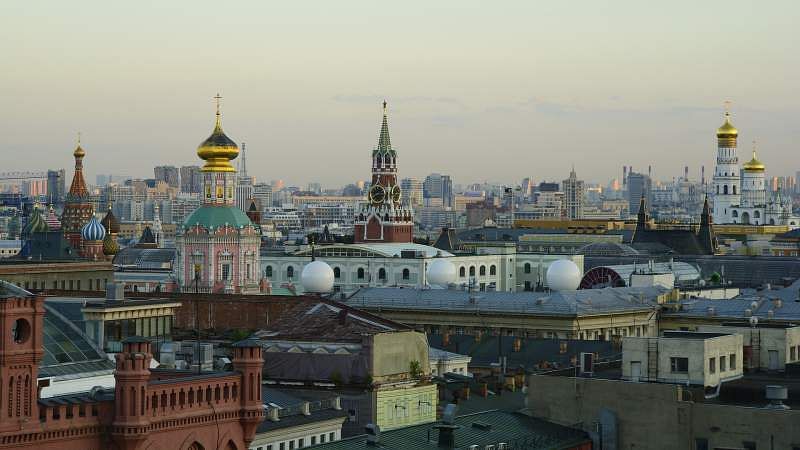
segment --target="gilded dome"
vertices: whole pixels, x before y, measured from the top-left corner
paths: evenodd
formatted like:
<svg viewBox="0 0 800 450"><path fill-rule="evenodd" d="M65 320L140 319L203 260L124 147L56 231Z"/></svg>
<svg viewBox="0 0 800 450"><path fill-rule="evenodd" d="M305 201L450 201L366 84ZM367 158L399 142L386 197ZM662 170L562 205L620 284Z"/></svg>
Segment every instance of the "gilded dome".
<svg viewBox="0 0 800 450"><path fill-rule="evenodd" d="M80 144L79 143L74 151L73 156L77 158L82 158L84 157L86 153L85 152L82 148Z"/></svg>
<svg viewBox="0 0 800 450"><path fill-rule="evenodd" d="M725 120L722 126L719 127L717 131L717 137L721 139L724 138L736 138L738 135L738 131L732 124L730 120L730 113L726 111L725 116Z"/></svg>
<svg viewBox="0 0 800 450"><path fill-rule="evenodd" d="M200 158L206 161L202 171L207 172L211 171L222 172L234 172L235 170L230 161L236 158L240 152L235 142L228 137L222 129L221 122L221 117L218 103L217 107L215 127L211 135L198 146L197 153Z"/></svg>
<svg viewBox="0 0 800 450"><path fill-rule="evenodd" d="M755 172L762 172L765 170L765 166L762 162L757 159L755 150L754 149L752 159L743 165L743 169L746 171Z"/></svg>

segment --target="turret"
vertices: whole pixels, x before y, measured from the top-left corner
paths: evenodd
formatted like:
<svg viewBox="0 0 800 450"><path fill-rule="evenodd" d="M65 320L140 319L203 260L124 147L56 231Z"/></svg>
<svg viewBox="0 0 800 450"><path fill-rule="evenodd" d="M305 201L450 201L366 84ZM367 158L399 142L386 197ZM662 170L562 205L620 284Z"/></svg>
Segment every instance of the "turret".
<svg viewBox="0 0 800 450"><path fill-rule="evenodd" d="M147 432L150 423L147 404L148 394L147 389L150 376L150 364L153 357L149 340L139 337L131 337L124 340L122 352L115 355L116 362L115 379L115 418L112 431L117 441L126 449L134 449L147 438Z"/></svg>
<svg viewBox="0 0 800 450"><path fill-rule="evenodd" d="M43 335L44 299L9 283L0 281L0 381L3 395L0 395L0 433L20 429L36 422L34 418L38 418L37 385L38 366L43 358Z"/></svg>
<svg viewBox="0 0 800 450"><path fill-rule="evenodd" d="M242 374L241 403L241 419L243 431L243 439L248 446L253 439L258 425L264 420L265 414L261 393L261 385L263 362L262 350L260 342L254 339L247 339L233 345L233 363L234 369Z"/></svg>

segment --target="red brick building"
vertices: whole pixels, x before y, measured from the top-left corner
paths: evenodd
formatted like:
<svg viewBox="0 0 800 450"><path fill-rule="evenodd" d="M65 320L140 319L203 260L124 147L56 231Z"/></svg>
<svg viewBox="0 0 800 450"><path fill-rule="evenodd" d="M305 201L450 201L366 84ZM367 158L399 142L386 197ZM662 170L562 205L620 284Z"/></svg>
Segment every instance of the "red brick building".
<svg viewBox="0 0 800 450"><path fill-rule="evenodd" d="M262 352L258 342L244 341L234 345L233 371L197 373L149 368L152 357L150 342L141 338L124 340L122 352L116 355L115 387L113 391L97 388L85 393L39 399L38 366L43 356L44 299L5 282L0 282L0 449L34 448L38 450L101 449L136 450L207 450L212 449L245 450L253 438L257 427L264 417L261 395Z"/></svg>
<svg viewBox="0 0 800 450"><path fill-rule="evenodd" d="M394 242L407 243L413 241L413 211L408 207L402 206L401 201L402 195L400 186L397 180L397 154L391 143L388 128L388 121L386 107L386 102L383 102L383 118L378 143L372 153L372 178L368 196L368 201L359 212L354 223L354 243L387 242Z"/></svg>

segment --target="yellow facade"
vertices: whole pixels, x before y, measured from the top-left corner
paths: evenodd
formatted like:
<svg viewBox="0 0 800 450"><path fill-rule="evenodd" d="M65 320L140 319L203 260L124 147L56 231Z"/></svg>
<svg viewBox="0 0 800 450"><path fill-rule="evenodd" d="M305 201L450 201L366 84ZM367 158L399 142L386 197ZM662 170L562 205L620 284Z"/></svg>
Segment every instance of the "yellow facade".
<svg viewBox="0 0 800 450"><path fill-rule="evenodd" d="M72 262L5 264L0 267L0 279L10 282L26 289L39 290L60 290L105 291L106 283L113 281L113 269L110 262L100 261L96 262Z"/></svg>
<svg viewBox="0 0 800 450"><path fill-rule="evenodd" d="M405 386L394 386L374 391L374 398L377 423L381 430L388 430L436 421L436 409L438 398L437 386L433 384L409 384Z"/></svg>

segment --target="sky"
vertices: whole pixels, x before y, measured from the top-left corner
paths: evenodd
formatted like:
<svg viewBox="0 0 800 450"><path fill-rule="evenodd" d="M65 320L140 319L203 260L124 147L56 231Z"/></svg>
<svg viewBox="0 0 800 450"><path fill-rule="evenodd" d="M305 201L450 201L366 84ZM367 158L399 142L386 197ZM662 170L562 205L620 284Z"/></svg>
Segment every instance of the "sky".
<svg viewBox="0 0 800 450"><path fill-rule="evenodd" d="M0 129L4 171L65 167L70 174L77 133L81 132L89 181L98 173L152 177L152 166L200 164L194 150L213 128L215 93L222 94L223 128L234 141L247 143L248 172L261 180L282 179L299 186L311 181L334 187L369 177L370 153L378 138L382 100L388 100L391 140L398 151L400 176L422 177L432 172L450 173L455 182L517 182L528 175L538 181L566 179L573 164L580 179L602 182L622 175L622 164L644 172L652 164L655 178L666 180L682 175L685 164L696 179L702 164L712 173L716 151L715 130L722 122L724 102L729 100L734 123L740 131L739 160L748 160L754 139L769 175L793 175L799 170L800 64L800 1L468 1L135 1L0 1Z"/></svg>

